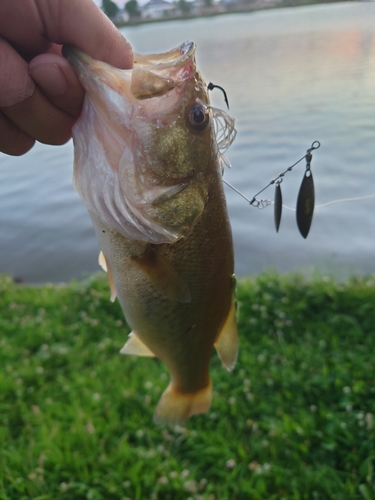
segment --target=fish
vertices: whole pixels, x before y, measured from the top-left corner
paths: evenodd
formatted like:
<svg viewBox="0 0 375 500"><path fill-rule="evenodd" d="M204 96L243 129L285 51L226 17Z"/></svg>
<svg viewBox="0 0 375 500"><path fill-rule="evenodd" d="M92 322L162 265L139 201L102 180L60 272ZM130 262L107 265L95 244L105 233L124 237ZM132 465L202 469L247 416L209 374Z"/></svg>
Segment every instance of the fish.
<svg viewBox="0 0 375 500"><path fill-rule="evenodd" d="M214 346L226 370L234 369L238 351L233 244L222 180L223 169L228 163L223 153L235 136L234 120L224 112L210 106L207 86L196 66L196 45L192 42L186 42L163 54L135 55L134 66L131 70L121 70L94 59L72 46L64 46L63 53L72 66L86 93L82 112L73 129L74 153L74 184L91 217L101 251L99 262L108 275L112 301L118 298L131 332L120 353L124 354L158 358L164 362L170 374L170 382L157 404L153 420L158 424L183 424L193 415L208 412L212 399L212 381L208 370Z"/></svg>

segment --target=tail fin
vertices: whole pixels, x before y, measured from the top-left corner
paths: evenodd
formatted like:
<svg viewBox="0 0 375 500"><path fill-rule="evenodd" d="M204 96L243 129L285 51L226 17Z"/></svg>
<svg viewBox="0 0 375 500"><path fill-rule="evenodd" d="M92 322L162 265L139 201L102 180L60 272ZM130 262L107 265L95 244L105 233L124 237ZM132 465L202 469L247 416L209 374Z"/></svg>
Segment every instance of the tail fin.
<svg viewBox="0 0 375 500"><path fill-rule="evenodd" d="M204 413L208 411L211 405L212 397L212 382L210 378L209 384L205 388L193 393L180 393L171 382L162 395L156 409L154 416L154 422L158 424L173 424L173 425L185 423L192 415Z"/></svg>

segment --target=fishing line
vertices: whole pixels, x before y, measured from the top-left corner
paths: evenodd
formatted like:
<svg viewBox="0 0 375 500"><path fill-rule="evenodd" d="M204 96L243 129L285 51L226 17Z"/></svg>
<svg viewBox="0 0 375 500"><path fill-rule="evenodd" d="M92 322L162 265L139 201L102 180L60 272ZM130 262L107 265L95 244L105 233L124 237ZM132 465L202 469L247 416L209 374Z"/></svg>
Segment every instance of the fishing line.
<svg viewBox="0 0 375 500"><path fill-rule="evenodd" d="M360 197L345 198L333 200L322 204L315 205L315 208L321 208L332 204L339 203L354 201L361 201L366 199L375 198L375 194L370 194L372 195L368 195ZM283 204L283 208L287 209L287 210L295 212L297 210L296 209ZM275 202L271 202L272 205Z"/></svg>

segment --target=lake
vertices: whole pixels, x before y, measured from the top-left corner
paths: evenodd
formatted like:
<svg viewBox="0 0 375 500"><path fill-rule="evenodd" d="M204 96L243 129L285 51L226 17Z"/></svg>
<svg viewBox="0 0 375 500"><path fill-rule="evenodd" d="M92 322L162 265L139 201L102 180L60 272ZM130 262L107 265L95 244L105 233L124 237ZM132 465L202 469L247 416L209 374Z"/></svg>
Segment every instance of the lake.
<svg viewBox="0 0 375 500"><path fill-rule="evenodd" d="M198 65L205 79L226 88L230 105L230 113L236 120L237 138L227 153L233 167L223 176L250 198L280 173L305 154L313 141L319 140L322 146L314 154L312 165L316 191L316 206L311 230L306 240L301 237L296 226L294 209L305 166L303 161L286 175L282 185L284 208L279 233L275 233L272 206L260 210L253 207L231 190L226 188L228 206L234 237L237 276L246 276L270 268L284 273L298 268L308 272L314 269L341 277L375 272L375 3L343 3L271 10L198 19L134 26L122 30L139 53L166 51L188 39L196 41ZM0 154L0 273L9 273L28 282L63 281L84 277L97 269L98 248L89 217L79 197L72 188L73 147L71 142L61 148L38 144L25 156L17 158ZM216 90L211 95L215 107L225 107L221 92ZM275 192L272 186L260 196L272 200Z"/></svg>

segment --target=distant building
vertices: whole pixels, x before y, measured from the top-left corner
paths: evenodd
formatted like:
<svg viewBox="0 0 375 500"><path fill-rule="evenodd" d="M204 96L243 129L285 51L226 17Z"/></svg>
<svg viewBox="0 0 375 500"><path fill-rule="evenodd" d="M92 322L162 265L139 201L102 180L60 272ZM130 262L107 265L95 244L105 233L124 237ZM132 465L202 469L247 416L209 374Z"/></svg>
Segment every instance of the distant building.
<svg viewBox="0 0 375 500"><path fill-rule="evenodd" d="M116 15L112 18L111 18L114 23L117 24L121 24L129 22L129 15L125 8L120 9L120 7Z"/></svg>
<svg viewBox="0 0 375 500"><path fill-rule="evenodd" d="M193 0L191 3L191 13L195 15L214 14L219 13L224 11L223 2L214 0L209 1L205 0ZM241 1L237 0L235 1Z"/></svg>
<svg viewBox="0 0 375 500"><path fill-rule="evenodd" d="M143 6L141 15L143 19L161 19L166 17L175 16L176 14L176 6L173 4L164 0L151 0Z"/></svg>

